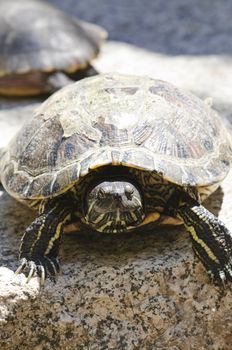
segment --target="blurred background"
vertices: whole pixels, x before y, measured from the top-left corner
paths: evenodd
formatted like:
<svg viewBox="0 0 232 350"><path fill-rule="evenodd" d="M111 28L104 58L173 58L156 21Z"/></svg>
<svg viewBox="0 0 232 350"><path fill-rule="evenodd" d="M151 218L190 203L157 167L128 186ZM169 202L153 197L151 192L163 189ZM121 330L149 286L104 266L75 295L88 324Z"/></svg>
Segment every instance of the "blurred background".
<svg viewBox="0 0 232 350"><path fill-rule="evenodd" d="M174 0L170 1L158 0L64 0L49 0L49 2L61 8L70 14L91 22L101 25L107 29L111 40L123 41L144 48L157 52L172 55L198 55L221 54L232 54L232 23L231 19L232 11L232 0Z"/></svg>

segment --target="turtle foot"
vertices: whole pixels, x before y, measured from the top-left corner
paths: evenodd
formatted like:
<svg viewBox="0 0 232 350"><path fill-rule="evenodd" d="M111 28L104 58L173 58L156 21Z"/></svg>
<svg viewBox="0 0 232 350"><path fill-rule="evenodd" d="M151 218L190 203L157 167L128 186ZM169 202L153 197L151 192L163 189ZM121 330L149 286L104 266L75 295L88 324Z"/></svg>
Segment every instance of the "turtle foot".
<svg viewBox="0 0 232 350"><path fill-rule="evenodd" d="M44 285L46 279L48 275L52 276L56 276L59 272L60 271L59 262L57 258L55 257L51 257L44 256L40 257L31 259L28 259L24 257L20 260L20 264L18 268L15 272L15 274L17 274L24 273L27 277L27 279L26 284L30 281L32 277L37 276L40 278L40 285Z"/></svg>

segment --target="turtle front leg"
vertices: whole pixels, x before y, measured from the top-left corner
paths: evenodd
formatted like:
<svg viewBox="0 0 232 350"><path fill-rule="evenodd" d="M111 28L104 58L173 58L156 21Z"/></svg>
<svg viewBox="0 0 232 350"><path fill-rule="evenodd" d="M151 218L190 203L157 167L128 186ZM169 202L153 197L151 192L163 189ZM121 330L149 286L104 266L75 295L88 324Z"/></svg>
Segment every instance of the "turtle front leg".
<svg viewBox="0 0 232 350"><path fill-rule="evenodd" d="M222 222L216 217L201 205L196 202L191 204L185 203L179 206L177 210L177 216L182 219L187 230L190 234L192 241L194 250L199 258L202 262L212 279L223 284L228 281L232 281L232 235Z"/></svg>
<svg viewBox="0 0 232 350"><path fill-rule="evenodd" d="M56 275L59 271L58 252L64 224L70 219L71 213L71 209L67 206L65 201L60 199L56 200L53 200L46 203L41 203L38 217L36 218L26 230L22 238L22 242L19 250L20 266L16 271L16 275L22 272L27 272L27 282L36 274L40 277L40 281L42 285L48 275Z"/></svg>

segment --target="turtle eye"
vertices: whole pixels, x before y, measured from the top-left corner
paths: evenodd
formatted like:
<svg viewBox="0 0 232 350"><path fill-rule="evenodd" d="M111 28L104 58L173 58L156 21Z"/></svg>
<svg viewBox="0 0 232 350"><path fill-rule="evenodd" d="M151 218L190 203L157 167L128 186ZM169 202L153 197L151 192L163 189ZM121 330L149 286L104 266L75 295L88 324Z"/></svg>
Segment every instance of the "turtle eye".
<svg viewBox="0 0 232 350"><path fill-rule="evenodd" d="M105 197L106 193L104 189L103 188L99 188L99 189L97 193L97 199L103 199Z"/></svg>
<svg viewBox="0 0 232 350"><path fill-rule="evenodd" d="M128 200L132 200L133 195L134 191L134 190L131 186L127 185L126 184L125 191L125 195Z"/></svg>

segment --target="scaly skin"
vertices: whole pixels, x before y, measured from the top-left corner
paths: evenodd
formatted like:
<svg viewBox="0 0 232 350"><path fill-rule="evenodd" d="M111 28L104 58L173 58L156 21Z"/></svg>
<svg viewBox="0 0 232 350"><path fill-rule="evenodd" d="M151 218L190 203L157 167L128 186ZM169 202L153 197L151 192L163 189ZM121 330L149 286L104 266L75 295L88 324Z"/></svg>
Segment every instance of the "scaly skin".
<svg viewBox="0 0 232 350"><path fill-rule="evenodd" d="M216 217L201 205L197 203L192 205L185 202L177 211L177 216L183 220L185 226L191 237L194 251L205 267L208 273L213 280L224 283L228 281L232 281L232 235L223 223Z"/></svg>
<svg viewBox="0 0 232 350"><path fill-rule="evenodd" d="M20 261L20 265L16 272L18 274L24 271L28 271L28 275L27 282L37 273L40 278L42 285L48 275L56 275L59 271L58 255L60 242L63 232L64 225L70 218L71 210L66 201L62 199L57 200L52 200L46 203L41 203L39 216L36 218L26 230L22 238L19 255Z"/></svg>

